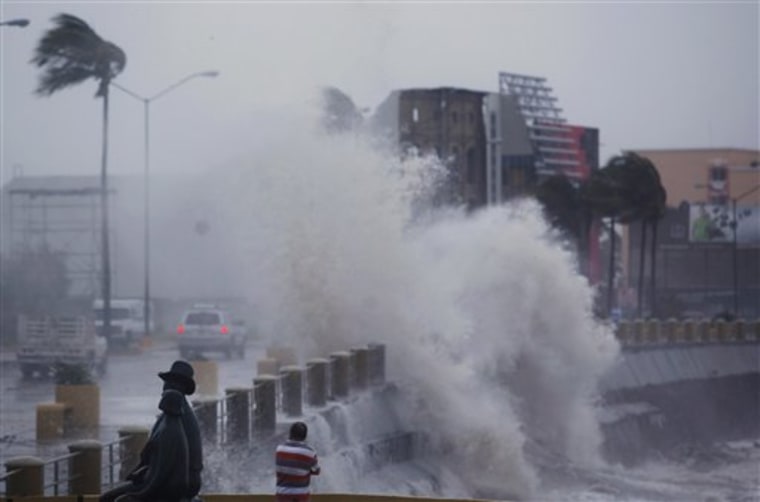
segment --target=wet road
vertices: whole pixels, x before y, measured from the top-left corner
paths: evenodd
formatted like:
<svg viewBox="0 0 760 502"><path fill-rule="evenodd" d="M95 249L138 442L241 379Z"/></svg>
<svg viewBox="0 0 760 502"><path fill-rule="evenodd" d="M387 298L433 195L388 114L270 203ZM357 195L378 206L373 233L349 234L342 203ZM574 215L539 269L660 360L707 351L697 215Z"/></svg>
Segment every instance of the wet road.
<svg viewBox="0 0 760 502"><path fill-rule="evenodd" d="M172 343L167 341L156 345L140 354L122 354L109 356L108 371L99 380L101 399L101 427L98 440L109 442L117 438L119 427L136 425L150 427L158 413L157 406L163 384L156 373L168 370L173 360L178 359L178 352ZM36 404L54 402L54 382L48 378L26 380L22 378L13 353L0 353L0 461L1 465L9 458L22 455L35 455L47 460L50 456L66 452L66 446L72 439L39 444L35 441ZM256 361L264 356L264 345L248 345L244 359L226 359L221 355L208 353L207 358L218 363L219 390L222 394L227 387L250 387L256 372Z"/></svg>

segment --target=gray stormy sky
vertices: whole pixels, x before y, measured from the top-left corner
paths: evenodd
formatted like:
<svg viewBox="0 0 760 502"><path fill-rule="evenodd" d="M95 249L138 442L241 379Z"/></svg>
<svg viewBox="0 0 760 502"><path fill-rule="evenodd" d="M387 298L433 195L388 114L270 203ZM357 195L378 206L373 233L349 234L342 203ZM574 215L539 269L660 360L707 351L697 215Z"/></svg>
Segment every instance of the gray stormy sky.
<svg viewBox="0 0 760 502"><path fill-rule="evenodd" d="M39 72L29 63L34 47L54 15L64 12L81 17L101 35L127 52L127 67L116 81L141 95L152 95L190 73L212 69L222 72L218 78L191 81L151 105L151 172L209 168L244 153L248 142L266 130L266 121L279 106L302 102L316 85L335 85L350 95L359 106L374 108L394 89L409 87L461 86L471 89L497 91L498 71L546 76L569 122L601 128L602 160L626 148L715 147L759 148L759 2L463 2L459 3L345 2L41 2L0 0L0 19L30 18L28 28L0 27L2 182L8 181L14 166L22 166L24 174L95 174L99 173L101 103L93 98L97 85L91 81L42 99L33 95ZM142 173L143 109L140 103L116 90L112 91L110 173Z"/></svg>

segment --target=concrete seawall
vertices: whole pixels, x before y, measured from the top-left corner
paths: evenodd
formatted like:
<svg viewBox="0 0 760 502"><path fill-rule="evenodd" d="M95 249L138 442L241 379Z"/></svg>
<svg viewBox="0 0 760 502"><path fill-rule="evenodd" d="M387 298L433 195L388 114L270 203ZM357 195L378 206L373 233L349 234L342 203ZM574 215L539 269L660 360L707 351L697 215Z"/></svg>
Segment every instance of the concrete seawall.
<svg viewBox="0 0 760 502"><path fill-rule="evenodd" d="M620 363L602 383L605 406L600 414L605 437L604 452L608 458L628 464L634 464L653 454L674 455L678 448L705 446L713 442L760 437L760 345L756 341L731 344L641 348L625 350Z"/></svg>

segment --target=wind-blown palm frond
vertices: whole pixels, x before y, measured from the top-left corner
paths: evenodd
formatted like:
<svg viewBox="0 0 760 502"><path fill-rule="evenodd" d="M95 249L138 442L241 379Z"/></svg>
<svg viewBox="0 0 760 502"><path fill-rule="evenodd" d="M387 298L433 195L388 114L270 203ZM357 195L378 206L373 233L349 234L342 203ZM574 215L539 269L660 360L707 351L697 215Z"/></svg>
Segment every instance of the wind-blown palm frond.
<svg viewBox="0 0 760 502"><path fill-rule="evenodd" d="M41 95L50 95L63 88L80 83L90 78L96 79L100 84L96 96L102 96L111 79L123 71L126 64L126 56L123 50L114 44L104 40L83 20L68 14L60 14L52 19L56 27L47 31L37 45L31 63L43 69L36 92Z"/></svg>

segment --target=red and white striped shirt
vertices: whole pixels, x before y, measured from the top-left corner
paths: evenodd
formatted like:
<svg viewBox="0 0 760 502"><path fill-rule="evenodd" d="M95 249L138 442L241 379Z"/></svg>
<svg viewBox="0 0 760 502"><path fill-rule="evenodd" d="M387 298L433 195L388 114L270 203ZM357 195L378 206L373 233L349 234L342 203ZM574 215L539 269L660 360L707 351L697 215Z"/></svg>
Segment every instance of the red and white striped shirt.
<svg viewBox="0 0 760 502"><path fill-rule="evenodd" d="M278 500L286 500L290 502L300 502L309 500L311 476L319 474L320 470L315 450L304 442L289 440L279 445L276 450L276 471L277 481L276 492Z"/></svg>

